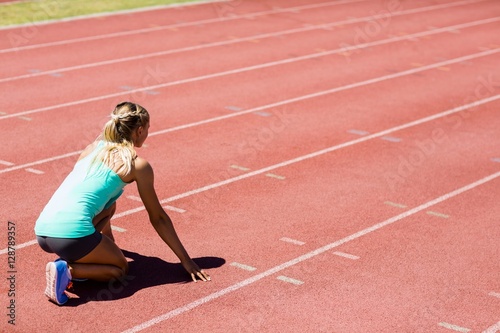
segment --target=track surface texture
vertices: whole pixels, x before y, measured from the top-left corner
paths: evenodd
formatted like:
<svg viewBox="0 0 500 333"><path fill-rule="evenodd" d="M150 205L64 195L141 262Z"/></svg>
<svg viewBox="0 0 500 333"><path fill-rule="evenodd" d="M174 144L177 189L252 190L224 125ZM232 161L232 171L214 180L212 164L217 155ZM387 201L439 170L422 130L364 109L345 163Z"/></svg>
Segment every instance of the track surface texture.
<svg viewBox="0 0 500 333"><path fill-rule="evenodd" d="M500 6L497 0L262 0L241 0L203 3L40 24L0 30L0 141L1 217L0 304L3 311L0 332L401 332L500 332L500 33ZM150 136L139 153L154 166L157 193L190 255L213 277L210 283L192 283L175 256L152 229L134 184L127 186L112 222L116 241L130 261L130 276L114 283L76 282L69 303L58 307L44 297L46 263L56 258L37 247L33 228L38 214L74 164L83 147L96 138L115 104L127 99L145 106L151 114Z"/></svg>

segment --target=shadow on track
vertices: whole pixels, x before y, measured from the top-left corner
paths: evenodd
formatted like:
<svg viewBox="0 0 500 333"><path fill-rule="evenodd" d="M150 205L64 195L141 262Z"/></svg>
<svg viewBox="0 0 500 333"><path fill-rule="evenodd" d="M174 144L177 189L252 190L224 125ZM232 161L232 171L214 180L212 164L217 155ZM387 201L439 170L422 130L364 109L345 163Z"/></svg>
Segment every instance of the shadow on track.
<svg viewBox="0 0 500 333"><path fill-rule="evenodd" d="M192 282L191 278L180 263L170 263L156 257L150 257L126 250L122 250L125 256L133 261L129 262L129 272L128 276L122 279L109 282L86 281L84 282L74 282L71 292L79 296L76 298L72 298L64 306L76 306L93 301L110 301L129 297L135 294L138 290L160 285ZM225 259L217 257L203 257L192 259L201 269L208 269L220 267L225 264Z"/></svg>

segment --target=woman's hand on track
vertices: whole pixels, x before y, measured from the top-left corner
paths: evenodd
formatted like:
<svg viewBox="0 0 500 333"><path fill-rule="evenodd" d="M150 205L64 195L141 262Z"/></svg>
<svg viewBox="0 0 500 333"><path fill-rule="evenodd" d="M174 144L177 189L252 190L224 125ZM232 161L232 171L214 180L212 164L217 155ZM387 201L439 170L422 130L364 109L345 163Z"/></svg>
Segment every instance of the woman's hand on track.
<svg viewBox="0 0 500 333"><path fill-rule="evenodd" d="M199 268L199 267L193 260L189 259L190 260L182 263L183 266L190 275L194 282L197 282L197 277L201 280L206 282L211 280L210 276L203 270Z"/></svg>

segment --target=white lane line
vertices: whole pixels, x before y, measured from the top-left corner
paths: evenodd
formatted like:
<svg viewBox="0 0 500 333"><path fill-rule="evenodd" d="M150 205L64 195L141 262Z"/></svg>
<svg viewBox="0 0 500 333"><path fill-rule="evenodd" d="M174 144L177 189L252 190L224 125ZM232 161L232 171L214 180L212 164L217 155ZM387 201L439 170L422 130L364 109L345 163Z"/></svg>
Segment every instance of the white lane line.
<svg viewBox="0 0 500 333"><path fill-rule="evenodd" d="M361 258L360 257L355 255L350 254L338 251L334 252L333 253L333 254L346 258L353 260L357 260Z"/></svg>
<svg viewBox="0 0 500 333"><path fill-rule="evenodd" d="M495 333L500 331L500 321L495 324L491 326L482 332L483 333Z"/></svg>
<svg viewBox="0 0 500 333"><path fill-rule="evenodd" d="M452 324L444 322L439 322L438 325L445 328L459 332L466 333L471 331L470 329L462 327Z"/></svg>
<svg viewBox="0 0 500 333"><path fill-rule="evenodd" d="M395 78L413 74L418 72L427 70L440 65L440 63L396 73L352 84L331 89L286 100L258 107L251 109L215 117L191 123L150 133L149 136L161 135L167 133L210 123L235 117L240 116L257 111L273 108L297 102L330 94L363 86ZM470 58L486 56L491 54L498 53L500 49L498 50L494 50L484 51L478 54L471 55L466 57ZM461 58L449 60L451 61L458 62L462 61ZM492 52L486 54L485 52Z"/></svg>
<svg viewBox="0 0 500 333"><path fill-rule="evenodd" d="M437 119L472 107L496 100L500 99L500 95L496 95L491 97L462 106L460 106L444 112L430 116L386 130L366 136L337 145L286 161L244 174L215 183L193 190L165 199L160 202L165 203L173 201L210 190L216 188L251 177L306 160L341 149L354 145L404 129ZM144 207L140 207L130 211L131 213L135 213L137 209L145 209ZM127 215L127 211L120 213L124 216Z"/></svg>
<svg viewBox="0 0 500 333"><path fill-rule="evenodd" d="M214 300L232 292L236 291L292 266L312 258L348 242L369 234L384 227L424 210L443 201L447 200L483 184L500 177L500 171L472 183L462 187L400 214L389 219L357 232L351 235L331 243L267 270L261 273L201 298L158 316L122 332L123 333L131 333L138 332L147 328L191 310L199 306Z"/></svg>
<svg viewBox="0 0 500 333"><path fill-rule="evenodd" d="M276 66L335 54L344 53L347 51L361 49L396 42L406 39L409 35L402 37L394 37L389 39L356 45L328 51L322 52L255 65L247 67L194 77L135 89L129 91L113 93L65 103L0 116L0 120L53 110L65 107L73 106L131 94L154 89L158 89L215 78ZM380 77L344 86L329 90L308 95L304 99L320 96L369 84L377 83L383 81L403 76L417 73L423 71L480 57L491 55L500 52L500 49L490 49L477 53L425 66ZM478 21L471 23L467 23L468 27L476 25L500 21L500 17L496 18ZM451 28L449 27L433 31L425 31L413 35L426 35L439 33L447 31ZM236 112L225 116L230 117L240 115L246 113L250 113L250 109L242 112ZM253 109L251 112L261 111Z"/></svg>
<svg viewBox="0 0 500 333"><path fill-rule="evenodd" d="M234 262L229 265L245 270L250 271L254 271L258 268L256 268L252 266L247 265L236 262Z"/></svg>
<svg viewBox="0 0 500 333"><path fill-rule="evenodd" d="M344 0L342 1L335 1L316 4L304 5L296 7L282 8L253 13L208 19L182 23L138 29L130 31L124 31L94 36L84 37L32 45L23 46L0 50L0 54L24 50L28 50L46 47L62 45L67 45L81 42L98 40L102 39L126 36L170 29L177 29L183 27L196 26L202 24L218 23L228 21L260 16L265 16L271 14L275 14L287 12L293 8L312 9L349 3L353 3L366 1L368 0Z"/></svg>
<svg viewBox="0 0 500 333"><path fill-rule="evenodd" d="M19 249L37 244L38 243L36 239L19 244L18 244L14 247L16 250ZM117 231L120 232L124 232L127 230L113 225L112 228L112 229ZM8 248L6 248L1 250L0 251L0 255L8 253Z"/></svg>
<svg viewBox="0 0 500 333"><path fill-rule="evenodd" d="M84 150L79 150L81 151L77 151L44 159L33 162L28 163L21 165L15 166L8 168L0 170L0 174L16 170L23 169L37 165L55 161L61 159L74 156L79 154Z"/></svg>
<svg viewBox="0 0 500 333"><path fill-rule="evenodd" d="M280 241L282 241L297 245L301 246L305 244L306 243L298 240L297 240L286 237L282 237L281 239L280 237Z"/></svg>
<svg viewBox="0 0 500 333"><path fill-rule="evenodd" d="M4 78L0 79L0 83L46 75L101 66L136 60L140 60L152 57L164 56L166 55L203 49L213 47L234 44L256 39L263 39L316 30L320 30L329 27L341 26L363 22L371 22L378 19L387 19L386 14L376 15L359 18L354 18L346 20L317 25L313 25L292 29L246 37L238 38L199 45L190 46L181 48L154 52L133 56L118 58L80 65L73 66L46 71L39 71L28 74ZM447 5L437 5L407 10L391 13L391 16L398 16L419 13L425 11L429 11L449 7ZM232 111L240 111L241 108L230 106L226 108ZM453 5L457 6L470 3L472 1L466 0ZM133 89L132 87L127 87L127 91ZM322 50L319 52L326 52L326 50ZM488 0L478 0L481 1L490 1Z"/></svg>
<svg viewBox="0 0 500 333"><path fill-rule="evenodd" d="M495 297L500 298L500 293L496 292L492 292L494 291L491 292L487 295Z"/></svg>
<svg viewBox="0 0 500 333"><path fill-rule="evenodd" d="M304 282L300 280L295 279L285 276L281 275L277 277L277 279L282 281L296 285L300 285L304 284Z"/></svg>
<svg viewBox="0 0 500 333"><path fill-rule="evenodd" d="M133 214L144 210L146 208L143 206L141 206L134 209L132 209L119 213L115 214L111 219L112 220Z"/></svg>
<svg viewBox="0 0 500 333"><path fill-rule="evenodd" d="M149 136L154 136L198 126L243 115L260 110L268 109L320 96L340 91L354 88L368 84L383 81L383 80L414 73L413 71L406 71L404 72L396 73L389 77L385 76L380 78L364 81L354 84L312 94L302 96L270 104L239 112L207 119L167 129L149 133ZM21 165L0 170L0 174L5 173L32 166L55 161L80 154L82 150L72 152ZM484 99L486 103L490 101L489 99ZM474 106L474 102L468 105ZM464 109L459 109L460 107L456 110L461 111ZM493 98L497 99L498 95ZM464 106L467 108L471 106Z"/></svg>
<svg viewBox="0 0 500 333"><path fill-rule="evenodd" d="M500 99L500 95L496 95L491 97L480 100L436 114L426 117L373 134L337 145L318 151L289 160L261 169L235 177L231 178L196 189L189 191L161 200L160 203L163 204L213 189L257 175L279 168L306 160L367 141L377 138L381 136L418 125L475 107ZM145 210L144 205L136 208L116 214L112 217L112 220L139 212Z"/></svg>
<svg viewBox="0 0 500 333"><path fill-rule="evenodd" d="M138 196L133 195L129 195L125 198L135 201L143 202L142 201L142 199Z"/></svg>
<svg viewBox="0 0 500 333"><path fill-rule="evenodd" d="M18 244L14 247L16 250L19 249L33 245L38 243L36 239L34 240L30 240L30 241L19 244ZM0 255L3 254L7 254L9 250L10 249L6 248L1 250L0 251Z"/></svg>
<svg viewBox="0 0 500 333"><path fill-rule="evenodd" d="M305 27L277 32L247 37L233 39L199 45L190 46L176 49L155 52L139 55L100 61L98 62L72 66L58 69L4 78L0 78L0 83L5 82L10 82L16 80L24 79L47 75L56 72L64 72L91 68L125 62L161 56L204 49L214 47L234 44L250 40L256 38L261 38L261 39L279 36L312 30L319 30L321 26L316 26L312 27ZM243 109L236 107L225 107L232 111L239 111ZM134 89L134 87L126 86L119 88L129 91Z"/></svg>
<svg viewBox="0 0 500 333"><path fill-rule="evenodd" d="M28 172L40 175L40 174L44 174L44 172L43 171L31 168L26 168L25 170Z"/></svg>
<svg viewBox="0 0 500 333"><path fill-rule="evenodd" d="M162 207L167 210L176 212L181 213L185 213L186 211L186 210L172 206L168 205L166 205Z"/></svg>
<svg viewBox="0 0 500 333"><path fill-rule="evenodd" d="M168 205L166 205L162 207L167 210L176 212L181 213L185 213L186 211L186 210L176 207ZM138 196L130 195L126 198L135 201L142 202L142 199Z"/></svg>
<svg viewBox="0 0 500 333"><path fill-rule="evenodd" d="M127 230L123 228L113 225L111 226L112 230L114 230L120 232L126 232Z"/></svg>
<svg viewBox="0 0 500 333"><path fill-rule="evenodd" d="M16 164L6 161L0 160L0 164L3 165L8 166L12 166Z"/></svg>

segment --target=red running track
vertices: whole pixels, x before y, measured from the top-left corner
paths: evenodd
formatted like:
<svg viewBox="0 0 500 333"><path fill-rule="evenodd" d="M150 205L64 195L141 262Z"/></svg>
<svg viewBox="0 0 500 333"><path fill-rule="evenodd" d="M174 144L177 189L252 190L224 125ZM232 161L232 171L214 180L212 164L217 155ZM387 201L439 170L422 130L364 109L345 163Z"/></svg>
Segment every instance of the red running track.
<svg viewBox="0 0 500 333"><path fill-rule="evenodd" d="M15 301L15 327L6 315L0 325L2 332L68 331L106 330L112 332L187 332L197 328L209 332L495 332L500 329L499 230L497 221L499 192L499 42L500 9L495 1L309 1L297 0L197 4L37 25L22 45L12 45L12 34L27 38L26 27L0 30L0 42L2 105L0 109L0 138L8 143L1 152L2 233L7 236L8 221L14 222L16 235L15 273L9 273L7 239L1 249L4 259L0 300L8 315L11 300ZM133 184L126 189L113 222L117 242L131 260L129 278L113 284L75 283L75 298L61 308L47 301L43 294L45 263L53 258L33 244L33 222L54 190L71 168L80 150L97 136L112 106L125 98L141 103L152 113L151 135L141 152L154 166L158 193L190 254L214 277L210 283L190 283L177 260L150 227ZM7 277L14 275L12 287Z"/></svg>

